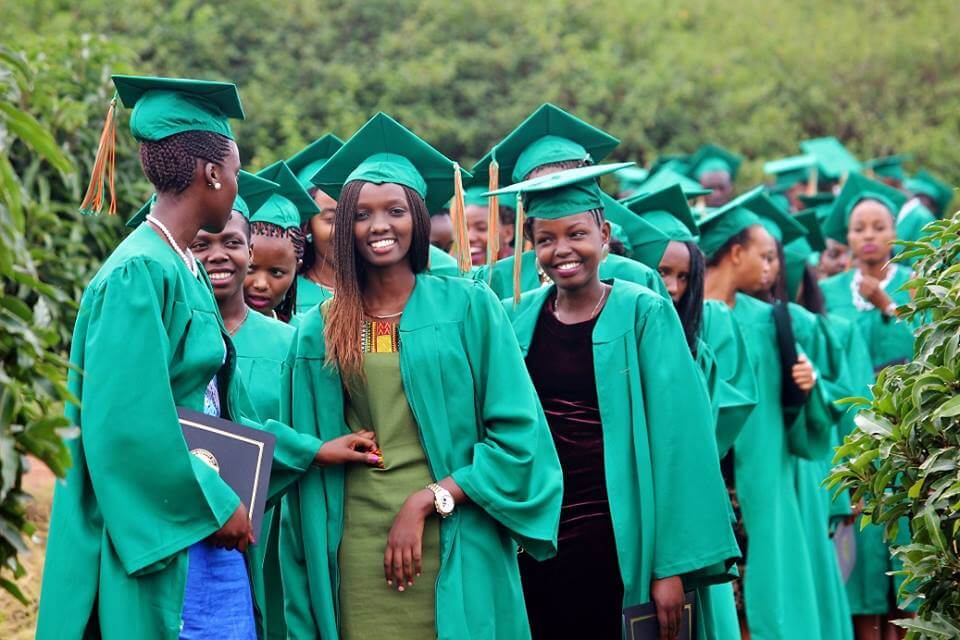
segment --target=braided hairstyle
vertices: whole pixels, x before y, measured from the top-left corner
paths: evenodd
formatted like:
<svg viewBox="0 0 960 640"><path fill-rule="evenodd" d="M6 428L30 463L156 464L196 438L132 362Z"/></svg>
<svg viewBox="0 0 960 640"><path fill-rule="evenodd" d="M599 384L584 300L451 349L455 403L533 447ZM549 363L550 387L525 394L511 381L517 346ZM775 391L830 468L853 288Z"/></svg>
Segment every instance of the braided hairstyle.
<svg viewBox="0 0 960 640"><path fill-rule="evenodd" d="M230 139L217 133L191 130L169 136L157 141L142 140L140 147L140 155L141 165L146 176L158 192L178 195L187 189L193 181L197 159L221 165L230 153Z"/></svg>

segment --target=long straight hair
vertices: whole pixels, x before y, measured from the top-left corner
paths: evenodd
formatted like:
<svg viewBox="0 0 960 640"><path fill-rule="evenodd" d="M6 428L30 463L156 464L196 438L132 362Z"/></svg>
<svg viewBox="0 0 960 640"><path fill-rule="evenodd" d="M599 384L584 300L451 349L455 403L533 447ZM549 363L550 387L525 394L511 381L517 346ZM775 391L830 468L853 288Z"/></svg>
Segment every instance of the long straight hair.
<svg viewBox="0 0 960 640"><path fill-rule="evenodd" d="M696 346L701 331L704 299L705 257L695 241L686 241L682 243L687 247L690 258L687 287L683 295L675 306L684 330L686 340L691 353L695 358L697 354Z"/></svg>
<svg viewBox="0 0 960 640"><path fill-rule="evenodd" d="M339 369L344 384L363 379L363 356L360 339L364 316L362 294L365 283L366 264L357 249L353 230L360 193L366 182L357 180L345 184L338 200L335 214L333 244L335 263L335 294L327 310L324 334L326 346L326 363ZM419 274L427 268L430 244L429 239L430 224L428 211L422 197L410 188L401 185L405 194L413 222L412 240L407 259L413 272Z"/></svg>

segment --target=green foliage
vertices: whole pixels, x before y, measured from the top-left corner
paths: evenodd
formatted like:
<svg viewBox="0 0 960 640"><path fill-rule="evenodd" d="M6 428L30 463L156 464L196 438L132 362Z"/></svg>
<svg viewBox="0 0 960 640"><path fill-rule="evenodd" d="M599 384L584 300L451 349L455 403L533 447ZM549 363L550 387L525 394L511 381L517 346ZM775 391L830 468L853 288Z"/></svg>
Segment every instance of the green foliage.
<svg viewBox="0 0 960 640"><path fill-rule="evenodd" d="M894 549L906 580L900 596L919 603L919 619L902 623L914 638L954 638L960 636L960 466L960 260L960 213L929 225L929 236L922 242L909 242L898 260L914 258L915 277L906 285L915 290L911 303L897 310L901 317L922 327L917 334L915 361L882 370L873 389L873 400L859 399L862 409L856 418L858 427L838 450L836 459L843 459L831 476L832 485L851 489L853 500L865 499L865 520L884 527L888 540L895 539L900 518L910 519L911 543Z"/></svg>

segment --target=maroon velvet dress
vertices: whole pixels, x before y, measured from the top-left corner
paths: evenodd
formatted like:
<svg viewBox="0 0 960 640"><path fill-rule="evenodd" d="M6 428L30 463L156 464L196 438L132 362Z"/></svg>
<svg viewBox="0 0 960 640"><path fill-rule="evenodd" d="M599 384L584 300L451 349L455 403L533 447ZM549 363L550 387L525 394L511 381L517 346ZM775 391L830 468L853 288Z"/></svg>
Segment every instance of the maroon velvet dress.
<svg viewBox="0 0 960 640"><path fill-rule="evenodd" d="M623 585L619 570L604 473L602 432L593 364L592 333L596 320L569 325L562 324L550 310L553 306L552 297L543 307L526 360L527 366L545 412L563 469L564 491L559 529L558 554L550 560L538 563L525 553L520 556L521 579L533 638L620 638Z"/></svg>

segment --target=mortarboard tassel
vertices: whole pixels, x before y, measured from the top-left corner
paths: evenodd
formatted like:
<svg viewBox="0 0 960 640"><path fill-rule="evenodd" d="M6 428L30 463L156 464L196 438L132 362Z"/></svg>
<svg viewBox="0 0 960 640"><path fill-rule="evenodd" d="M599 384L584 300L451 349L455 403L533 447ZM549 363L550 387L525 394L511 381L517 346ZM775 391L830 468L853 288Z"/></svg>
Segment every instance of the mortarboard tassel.
<svg viewBox="0 0 960 640"><path fill-rule="evenodd" d="M109 188L110 196L109 215L115 215L117 207L115 185L116 110L117 96L115 95L111 101L107 112L102 130L90 180L86 193L80 206L80 212L85 215L99 214L103 208L105 188Z"/></svg>
<svg viewBox="0 0 960 640"><path fill-rule="evenodd" d="M491 265L496 261L499 254L499 202L498 196L494 195L489 197L488 202L488 222L487 249L487 264ZM489 163L489 170L488 191L496 191L499 187L499 167L497 162L494 160ZM492 269L488 269L488 275L492 277Z"/></svg>
<svg viewBox="0 0 960 640"><path fill-rule="evenodd" d="M451 221L453 225L454 241L454 250L460 272L465 273L469 272L472 265L466 228L464 196L461 169L459 163L454 163L454 195L451 208Z"/></svg>
<svg viewBox="0 0 960 640"><path fill-rule="evenodd" d="M518 191L516 204L515 235L514 243L516 248L514 255L513 272L513 298L515 306L519 304L521 293L521 278L522 256L524 248L524 236L525 212L522 199L522 195Z"/></svg>
<svg viewBox="0 0 960 640"><path fill-rule="evenodd" d="M811 171L808 176L808 180L806 190L806 195L811 196L815 195L817 193L818 173L818 166L813 166Z"/></svg>

